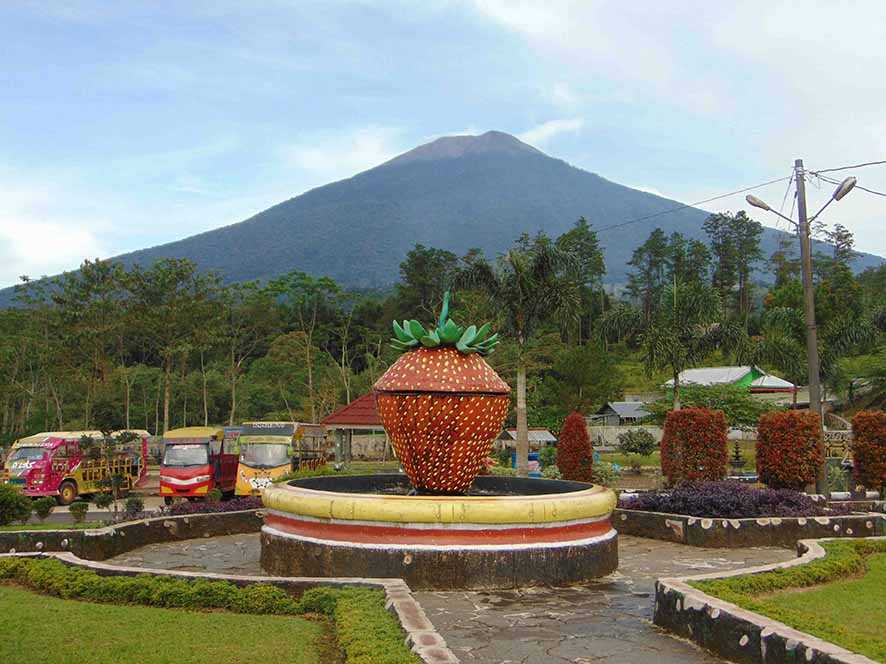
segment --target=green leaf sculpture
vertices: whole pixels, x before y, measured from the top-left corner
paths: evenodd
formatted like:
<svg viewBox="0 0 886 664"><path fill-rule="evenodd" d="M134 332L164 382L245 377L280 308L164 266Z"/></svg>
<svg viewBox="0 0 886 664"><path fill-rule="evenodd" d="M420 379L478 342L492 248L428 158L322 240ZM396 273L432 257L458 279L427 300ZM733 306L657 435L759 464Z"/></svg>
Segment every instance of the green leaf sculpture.
<svg viewBox="0 0 886 664"><path fill-rule="evenodd" d="M449 318L449 309L450 291L445 291L441 312L435 328L426 329L418 320L393 321L394 338L391 339L391 347L401 351L408 351L420 347L433 348L445 346L455 346L458 351L464 354L478 353L485 356L493 351L498 341L498 335L493 333L490 337L491 325L487 323L478 328L472 324L466 329Z"/></svg>

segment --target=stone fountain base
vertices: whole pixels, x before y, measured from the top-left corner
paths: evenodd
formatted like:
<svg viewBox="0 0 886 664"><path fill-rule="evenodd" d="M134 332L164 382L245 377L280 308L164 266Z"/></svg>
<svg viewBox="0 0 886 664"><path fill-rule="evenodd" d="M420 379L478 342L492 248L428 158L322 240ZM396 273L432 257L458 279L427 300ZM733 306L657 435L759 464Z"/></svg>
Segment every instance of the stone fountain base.
<svg viewBox="0 0 886 664"><path fill-rule="evenodd" d="M267 511L261 537L261 564L268 574L285 576L341 576L402 578L414 589L484 589L577 584L613 572L618 566L617 534L609 521L615 502L614 492L603 487L570 481L484 476L478 477L468 495L410 496L408 479L402 475L312 477L265 489L263 496Z"/></svg>

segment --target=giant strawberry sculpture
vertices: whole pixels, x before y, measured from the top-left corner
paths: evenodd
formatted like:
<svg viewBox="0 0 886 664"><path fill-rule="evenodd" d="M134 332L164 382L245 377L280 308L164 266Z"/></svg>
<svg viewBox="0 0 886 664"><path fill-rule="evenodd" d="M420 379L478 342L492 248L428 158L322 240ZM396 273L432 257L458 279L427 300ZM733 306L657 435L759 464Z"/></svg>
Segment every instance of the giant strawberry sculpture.
<svg viewBox="0 0 886 664"><path fill-rule="evenodd" d="M461 327L448 317L449 295L447 291L436 328L428 330L416 320L392 323L395 335L391 345L404 353L375 384L378 412L399 459L413 486L419 490L444 493L463 492L473 482L501 429L508 410L510 388L481 357L491 352L497 343L497 334L490 335L490 325Z"/></svg>

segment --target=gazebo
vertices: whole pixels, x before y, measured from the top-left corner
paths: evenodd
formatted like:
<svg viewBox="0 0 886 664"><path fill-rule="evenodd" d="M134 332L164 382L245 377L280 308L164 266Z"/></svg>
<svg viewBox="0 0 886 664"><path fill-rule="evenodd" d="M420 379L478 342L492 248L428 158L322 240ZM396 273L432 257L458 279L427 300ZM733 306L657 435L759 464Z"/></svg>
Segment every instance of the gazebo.
<svg viewBox="0 0 886 664"><path fill-rule="evenodd" d="M349 463L352 459L352 438L355 431L375 434L384 429L376 408L375 398L372 393L368 393L335 411L320 421L328 433L332 433L334 437L336 464Z"/></svg>

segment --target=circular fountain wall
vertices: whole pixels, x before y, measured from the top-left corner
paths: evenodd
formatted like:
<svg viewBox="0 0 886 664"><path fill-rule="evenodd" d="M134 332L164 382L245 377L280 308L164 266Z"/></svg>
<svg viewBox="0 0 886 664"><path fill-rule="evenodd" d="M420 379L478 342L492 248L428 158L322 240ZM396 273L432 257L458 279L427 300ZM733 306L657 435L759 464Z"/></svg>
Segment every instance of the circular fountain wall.
<svg viewBox="0 0 886 664"><path fill-rule="evenodd" d="M570 481L480 476L465 495L408 495L411 487L405 475L373 475L369 476L327 476L303 479L265 489L263 498L267 511L261 537L261 563L268 574L288 576L342 576L403 578L414 588L439 589L473 589L575 584L610 573L618 567L617 536L609 521L616 495L605 487Z"/></svg>

